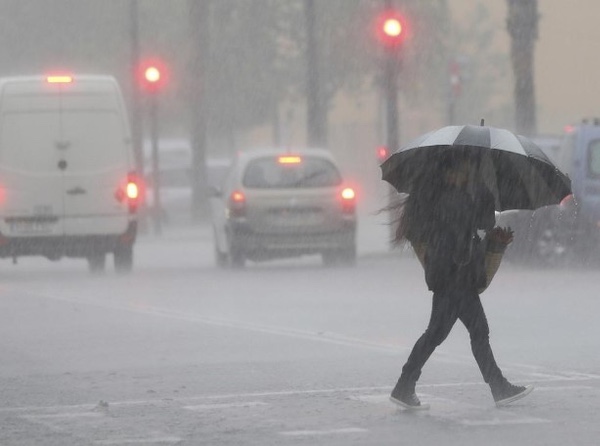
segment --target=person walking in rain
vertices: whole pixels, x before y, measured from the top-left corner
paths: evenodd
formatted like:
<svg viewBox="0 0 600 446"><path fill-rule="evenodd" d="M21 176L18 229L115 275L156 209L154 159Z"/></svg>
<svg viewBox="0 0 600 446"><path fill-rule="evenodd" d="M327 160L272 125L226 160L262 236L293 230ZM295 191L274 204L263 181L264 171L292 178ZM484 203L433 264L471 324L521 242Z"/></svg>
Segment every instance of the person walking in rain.
<svg viewBox="0 0 600 446"><path fill-rule="evenodd" d="M423 262L427 286L433 293L431 314L428 327L415 344L404 366L400 377L390 396L392 402L409 409L426 409L429 405L421 404L414 390L424 365L436 348L446 339L458 318L469 331L472 352L485 382L490 386L492 395L497 406L503 406L527 395L534 387L514 386L503 375L495 360L489 341L489 327L480 299L478 290L485 288L487 278L484 263L484 251L477 230L486 231L491 242L510 243L513 234L510 230L495 227L494 197L476 174L474 162L457 151L441 158L443 174L437 181L428 178L408 196L404 203L396 236L398 242L409 241L416 250L422 247L425 251Z"/></svg>

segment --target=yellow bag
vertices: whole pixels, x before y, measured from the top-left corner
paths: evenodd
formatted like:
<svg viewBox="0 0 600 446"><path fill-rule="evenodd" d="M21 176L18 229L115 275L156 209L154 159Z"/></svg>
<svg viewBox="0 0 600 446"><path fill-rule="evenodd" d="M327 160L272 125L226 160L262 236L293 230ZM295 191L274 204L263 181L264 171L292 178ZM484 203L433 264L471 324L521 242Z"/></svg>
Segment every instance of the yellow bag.
<svg viewBox="0 0 600 446"><path fill-rule="evenodd" d="M486 242L485 261L486 283L484 287L477 289L478 293L481 293L487 289L498 270L505 252L508 245L500 242L490 242ZM423 268L425 269L425 254L427 247L426 243L415 244L411 243L414 251Z"/></svg>

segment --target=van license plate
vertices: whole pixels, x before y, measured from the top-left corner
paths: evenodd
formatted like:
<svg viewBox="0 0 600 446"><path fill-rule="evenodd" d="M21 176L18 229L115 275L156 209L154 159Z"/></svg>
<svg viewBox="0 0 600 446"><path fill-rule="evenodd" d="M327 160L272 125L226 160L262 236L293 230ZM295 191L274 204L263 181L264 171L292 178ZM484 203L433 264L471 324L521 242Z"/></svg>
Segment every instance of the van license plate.
<svg viewBox="0 0 600 446"><path fill-rule="evenodd" d="M26 235L30 235L35 234L35 235L44 234L50 233L52 229L53 223L48 221L17 221L9 223L10 232L14 234Z"/></svg>

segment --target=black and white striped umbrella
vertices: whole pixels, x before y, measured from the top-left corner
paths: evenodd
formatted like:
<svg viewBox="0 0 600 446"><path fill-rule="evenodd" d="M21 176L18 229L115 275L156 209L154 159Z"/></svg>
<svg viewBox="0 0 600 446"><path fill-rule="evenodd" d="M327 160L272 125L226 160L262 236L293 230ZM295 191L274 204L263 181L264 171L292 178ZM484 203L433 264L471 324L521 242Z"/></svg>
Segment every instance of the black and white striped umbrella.
<svg viewBox="0 0 600 446"><path fill-rule="evenodd" d="M455 153L465 153L477 161L480 178L495 196L497 211L512 209L536 209L547 205L558 204L566 196L572 193L570 179L558 169L540 148L528 138L513 133L505 129L484 126L462 125L444 127L420 136L394 153L381 165L382 179L388 182L402 193L411 193L414 187L421 187L429 181L435 181L441 178L444 166L444 154Z"/></svg>

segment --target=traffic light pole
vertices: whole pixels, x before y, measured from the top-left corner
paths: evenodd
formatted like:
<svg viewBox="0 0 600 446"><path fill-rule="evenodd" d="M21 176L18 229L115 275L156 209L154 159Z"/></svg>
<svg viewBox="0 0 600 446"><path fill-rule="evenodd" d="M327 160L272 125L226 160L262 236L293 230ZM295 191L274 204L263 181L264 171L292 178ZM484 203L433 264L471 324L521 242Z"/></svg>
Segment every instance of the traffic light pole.
<svg viewBox="0 0 600 446"><path fill-rule="evenodd" d="M386 116L386 145L390 153L395 152L399 146L399 127L398 123L399 119L398 94L398 75L399 67L398 52L391 49L387 49L384 65L384 70L383 89L385 98ZM389 216L390 240L394 240L396 229L396 223L397 216L394 207L395 202L394 198L395 194L395 190L390 185L389 192L388 204L389 210Z"/></svg>
<svg viewBox="0 0 600 446"><path fill-rule="evenodd" d="M399 133L398 122L399 118L398 99L398 65L397 52L393 51L389 51L385 58L384 73L384 91L386 107L386 144L389 150L393 152L398 148L399 140Z"/></svg>
<svg viewBox="0 0 600 446"><path fill-rule="evenodd" d="M153 204L154 203L152 217L153 215L154 230L156 235L162 235L162 206L160 198L160 186L159 163L158 140L158 129L157 94L155 92L150 94L149 98L150 108L150 131L151 143L152 165Z"/></svg>

